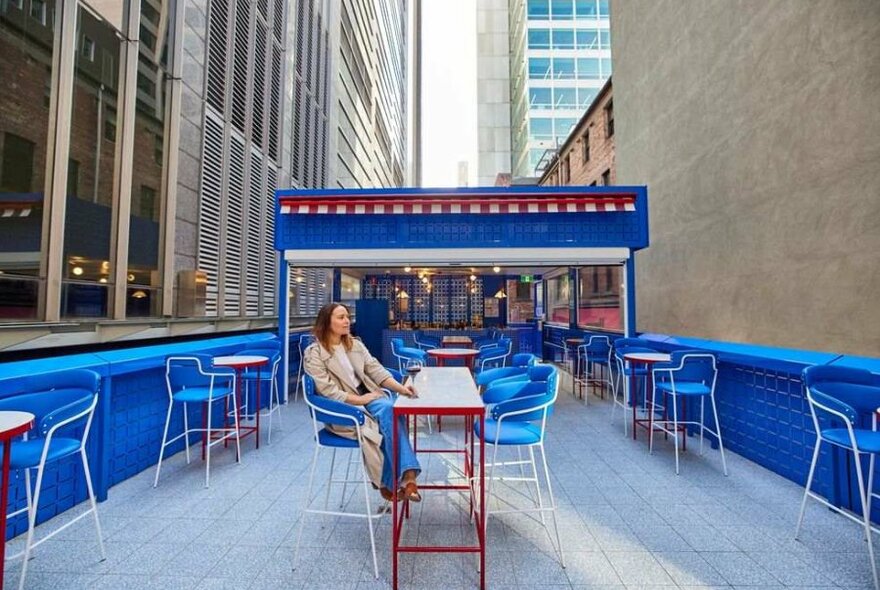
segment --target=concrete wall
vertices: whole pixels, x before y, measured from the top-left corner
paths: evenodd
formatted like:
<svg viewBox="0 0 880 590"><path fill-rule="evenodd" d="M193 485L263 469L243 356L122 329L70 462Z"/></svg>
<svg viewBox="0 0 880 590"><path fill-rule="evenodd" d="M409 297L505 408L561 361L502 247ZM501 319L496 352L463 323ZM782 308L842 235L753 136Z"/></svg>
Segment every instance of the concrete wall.
<svg viewBox="0 0 880 590"><path fill-rule="evenodd" d="M477 1L477 91L478 109L477 113L478 131L478 186L494 186L497 173L511 172L510 88L508 12L506 0Z"/></svg>
<svg viewBox="0 0 880 590"><path fill-rule="evenodd" d="M649 185L651 247L637 256L638 329L719 339L875 356L880 355L880 3L876 0L723 0L634 2L615 0L611 6L618 183Z"/></svg>

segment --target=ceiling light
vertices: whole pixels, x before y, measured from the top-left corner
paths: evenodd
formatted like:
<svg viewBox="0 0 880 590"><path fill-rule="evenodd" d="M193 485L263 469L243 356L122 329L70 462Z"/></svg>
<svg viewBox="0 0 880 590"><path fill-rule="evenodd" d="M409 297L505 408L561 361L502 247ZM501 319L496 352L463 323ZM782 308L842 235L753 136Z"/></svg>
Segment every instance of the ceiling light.
<svg viewBox="0 0 880 590"><path fill-rule="evenodd" d="M500 299L506 298L506 295L503 289L499 289L495 294L494 297Z"/></svg>
<svg viewBox="0 0 880 590"><path fill-rule="evenodd" d="M109 280L105 277L101 277L99 280L99 283L106 284L108 281Z"/></svg>
<svg viewBox="0 0 880 590"><path fill-rule="evenodd" d="M471 274L469 278L470 278L471 281L475 281L477 277L473 274Z"/></svg>
<svg viewBox="0 0 880 590"><path fill-rule="evenodd" d="M501 269L499 266L493 266L492 270L496 273L499 273Z"/></svg>
<svg viewBox="0 0 880 590"><path fill-rule="evenodd" d="M134 282L136 277L135 276L133 273L129 273L127 276L127 280L130 282Z"/></svg>
<svg viewBox="0 0 880 590"><path fill-rule="evenodd" d="M405 266L404 269L405 272L407 273L411 272L412 268L409 266Z"/></svg>
<svg viewBox="0 0 880 590"><path fill-rule="evenodd" d="M147 294L142 290L137 290L132 293L131 297L137 299L142 299L147 297Z"/></svg>
<svg viewBox="0 0 880 590"><path fill-rule="evenodd" d="M401 290L397 295L398 298L403 299L408 299L409 297L408 293L404 290Z"/></svg>
<svg viewBox="0 0 880 590"><path fill-rule="evenodd" d="M73 267L71 273L77 276L81 276L84 272L83 268L79 266L74 266L76 267Z"/></svg>
<svg viewBox="0 0 880 590"><path fill-rule="evenodd" d="M428 283L428 278L426 277L422 277L422 281L425 285L426 284Z"/></svg>

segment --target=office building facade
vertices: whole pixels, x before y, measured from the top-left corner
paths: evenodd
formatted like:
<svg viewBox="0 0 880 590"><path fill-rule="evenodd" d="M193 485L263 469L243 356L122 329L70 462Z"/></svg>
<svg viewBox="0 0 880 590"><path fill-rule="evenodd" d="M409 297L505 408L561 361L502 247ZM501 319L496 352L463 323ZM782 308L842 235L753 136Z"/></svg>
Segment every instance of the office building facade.
<svg viewBox="0 0 880 590"><path fill-rule="evenodd" d="M498 172L511 171L514 177L539 176L611 74L609 7L607 0L511 0L507 6L507 80L508 89L509 163L503 161L506 148L503 138L505 101L499 96L497 82L503 82L504 50L500 38L505 29L503 19L504 7L482 10L478 15L478 75L487 74L494 83L478 82L479 167L481 184L491 184ZM496 168L504 163L509 167L505 170Z"/></svg>

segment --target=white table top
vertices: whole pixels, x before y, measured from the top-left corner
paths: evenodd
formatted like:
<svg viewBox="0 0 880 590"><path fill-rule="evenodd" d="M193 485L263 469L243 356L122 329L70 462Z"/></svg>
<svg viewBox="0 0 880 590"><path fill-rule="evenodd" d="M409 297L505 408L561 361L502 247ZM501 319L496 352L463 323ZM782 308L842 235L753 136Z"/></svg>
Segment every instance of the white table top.
<svg viewBox="0 0 880 590"><path fill-rule="evenodd" d="M231 355L227 356L220 356L212 358L214 366L239 367L255 366L268 363L268 357L257 355Z"/></svg>
<svg viewBox="0 0 880 590"><path fill-rule="evenodd" d="M428 354L434 356L443 356L456 357L474 355L479 354L479 351L475 349L465 348L437 348L426 351Z"/></svg>
<svg viewBox="0 0 880 590"><path fill-rule="evenodd" d="M647 363L668 362L671 360L671 355L663 353L633 352L635 353L628 353L624 355L624 359L632 361Z"/></svg>
<svg viewBox="0 0 880 590"><path fill-rule="evenodd" d="M395 407L410 410L425 408L434 409L438 408L455 409L481 409L485 408L469 369L462 367L425 367L416 376L414 382L417 398L400 395L395 403Z"/></svg>
<svg viewBox="0 0 880 590"><path fill-rule="evenodd" d="M19 411L0 411L0 433L20 428L33 422L35 416L31 413Z"/></svg>

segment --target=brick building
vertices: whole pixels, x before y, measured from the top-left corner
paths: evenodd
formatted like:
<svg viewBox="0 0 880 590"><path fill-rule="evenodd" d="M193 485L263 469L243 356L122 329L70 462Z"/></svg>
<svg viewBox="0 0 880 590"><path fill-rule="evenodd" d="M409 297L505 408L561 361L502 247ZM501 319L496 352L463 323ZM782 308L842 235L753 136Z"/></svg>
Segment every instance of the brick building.
<svg viewBox="0 0 880 590"><path fill-rule="evenodd" d="M616 179L615 164L614 124L612 81L610 77L599 93L575 126L570 134L546 168L538 184L542 186L589 185L598 186L615 184Z"/></svg>

